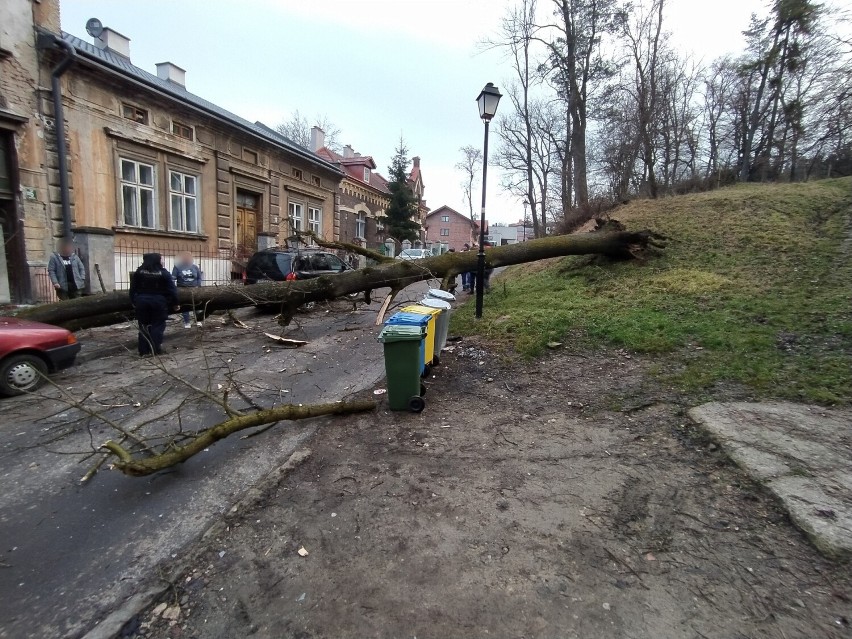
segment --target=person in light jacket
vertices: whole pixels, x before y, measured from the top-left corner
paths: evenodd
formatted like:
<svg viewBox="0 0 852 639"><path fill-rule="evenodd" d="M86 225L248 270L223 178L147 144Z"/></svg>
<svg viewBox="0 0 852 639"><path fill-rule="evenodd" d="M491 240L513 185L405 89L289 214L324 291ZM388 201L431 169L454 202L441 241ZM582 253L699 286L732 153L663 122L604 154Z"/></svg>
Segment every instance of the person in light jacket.
<svg viewBox="0 0 852 639"><path fill-rule="evenodd" d="M143 263L132 275L130 287L130 298L134 308L138 326L138 350L140 356L160 355L168 315L171 310L177 312L179 308L175 283L170 273L162 265L161 255L157 253L143 254Z"/></svg>
<svg viewBox="0 0 852 639"><path fill-rule="evenodd" d="M59 242L58 250L51 255L48 265L48 273L57 295L61 301L76 298L81 296L85 287L86 279L86 271L83 263L75 252L73 243L66 239Z"/></svg>
<svg viewBox="0 0 852 639"><path fill-rule="evenodd" d="M193 263L192 253L184 252L179 255L172 271L172 275L178 288L192 288L202 286L202 279L203 275L199 267ZM185 329L191 328L190 317L190 311L185 311L182 313ZM197 327L202 328L203 310L199 311L195 311Z"/></svg>

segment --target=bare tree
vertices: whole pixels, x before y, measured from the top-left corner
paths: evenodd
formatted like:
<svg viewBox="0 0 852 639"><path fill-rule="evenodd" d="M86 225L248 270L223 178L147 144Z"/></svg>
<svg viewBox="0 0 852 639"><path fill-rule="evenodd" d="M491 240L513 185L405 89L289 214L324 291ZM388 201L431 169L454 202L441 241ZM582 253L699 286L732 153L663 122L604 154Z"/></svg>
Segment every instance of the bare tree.
<svg viewBox="0 0 852 639"><path fill-rule="evenodd" d="M327 115L317 115L313 120L301 114L299 110L295 110L289 118L275 127L276 131L302 147L310 149L311 145L311 130L313 126L318 126L325 134L325 146L339 153L341 148L340 141L341 130L333 123Z"/></svg>
<svg viewBox="0 0 852 639"><path fill-rule="evenodd" d="M651 5L647 8L641 4L637 7L625 7L617 13L620 35L625 41L633 67L633 86L638 122L637 130L641 143L644 177L650 197L655 199L658 195L656 168L655 127L658 120L658 78L660 74L660 51L662 31L664 0L652 0Z"/></svg>
<svg viewBox="0 0 852 639"><path fill-rule="evenodd" d="M526 119L516 110L498 118L498 133L502 141L496 160L505 172L502 188L519 198L526 198L532 209L533 219L537 222L533 233L541 237L546 233L546 221L549 202L552 198L553 178L558 173L559 157L556 151L556 137L554 133L558 128L558 114L554 101L539 100L527 102L530 137L527 137ZM510 86L507 92L513 103L518 104L516 86Z"/></svg>
<svg viewBox="0 0 852 639"><path fill-rule="evenodd" d="M535 186L533 163L534 129L531 105L533 89L542 82L532 52L537 29L535 24L536 0L520 0L520 4L509 9L502 21L500 31L495 41L485 42L488 47L506 49L512 65L513 78L508 84L507 95L511 102L511 112L501 118L498 129L503 145L499 156L514 156L509 170L522 173L524 177L522 196L528 201L531 208L534 237L540 237L542 233L537 206L540 198ZM514 185L518 184L514 178L509 178ZM502 133L507 133L509 138L504 137ZM520 161L514 161L519 154ZM517 186L512 191L518 193Z"/></svg>
<svg viewBox="0 0 852 639"><path fill-rule="evenodd" d="M601 36L613 28L613 17L615 13L615 0L552 0L555 20L538 31L538 37L548 46L550 67L556 79L554 83L559 89L559 97L564 102L570 121L570 144L572 179L576 205L581 206L587 204L589 198L587 145L587 133L589 114L589 106L592 90L612 74L612 70L600 54Z"/></svg>
<svg viewBox="0 0 852 639"><path fill-rule="evenodd" d="M462 154L462 160L455 165L455 168L461 171L464 178L462 184L463 194L463 198L467 201L469 210L469 217L472 222L476 222L472 197L474 185L477 176L482 166L482 153L480 149L468 145L460 148L459 150Z"/></svg>

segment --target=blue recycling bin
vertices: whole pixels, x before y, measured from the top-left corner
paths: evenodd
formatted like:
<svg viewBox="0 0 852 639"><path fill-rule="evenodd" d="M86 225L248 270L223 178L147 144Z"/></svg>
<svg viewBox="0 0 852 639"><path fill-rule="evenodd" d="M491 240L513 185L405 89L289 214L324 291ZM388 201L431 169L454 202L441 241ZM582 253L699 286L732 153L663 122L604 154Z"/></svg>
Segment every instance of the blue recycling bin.
<svg viewBox="0 0 852 639"><path fill-rule="evenodd" d="M431 316L416 313L404 312L397 312L385 321L385 326L393 326L397 325L421 327L425 335ZM420 372L421 376L426 375L426 352L425 343L425 339L420 342Z"/></svg>

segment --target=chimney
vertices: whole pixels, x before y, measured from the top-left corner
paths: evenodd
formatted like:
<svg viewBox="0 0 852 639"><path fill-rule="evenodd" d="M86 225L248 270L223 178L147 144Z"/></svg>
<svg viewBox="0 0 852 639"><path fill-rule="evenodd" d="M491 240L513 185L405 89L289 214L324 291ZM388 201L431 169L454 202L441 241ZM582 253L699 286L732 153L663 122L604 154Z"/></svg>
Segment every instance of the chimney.
<svg viewBox="0 0 852 639"><path fill-rule="evenodd" d="M416 156L412 158L414 168L420 168L420 156Z"/></svg>
<svg viewBox="0 0 852 639"><path fill-rule="evenodd" d="M316 152L325 146L325 135L324 130L317 126L313 126L311 130L311 135L310 142L312 151Z"/></svg>
<svg viewBox="0 0 852 639"><path fill-rule="evenodd" d="M359 152L355 152L354 155L355 158L359 158L361 157L361 153Z"/></svg>
<svg viewBox="0 0 852 639"><path fill-rule="evenodd" d="M343 150L343 155L345 160L346 159L353 158L355 154L353 149L350 145L346 145Z"/></svg>
<svg viewBox="0 0 852 639"><path fill-rule="evenodd" d="M171 82L185 88L185 70L171 62L167 62L157 63L156 68L158 78Z"/></svg>
<svg viewBox="0 0 852 639"><path fill-rule="evenodd" d="M100 36L94 39L94 45L101 50L105 50L118 55L130 61L130 51L129 49L130 39L114 30L105 26Z"/></svg>

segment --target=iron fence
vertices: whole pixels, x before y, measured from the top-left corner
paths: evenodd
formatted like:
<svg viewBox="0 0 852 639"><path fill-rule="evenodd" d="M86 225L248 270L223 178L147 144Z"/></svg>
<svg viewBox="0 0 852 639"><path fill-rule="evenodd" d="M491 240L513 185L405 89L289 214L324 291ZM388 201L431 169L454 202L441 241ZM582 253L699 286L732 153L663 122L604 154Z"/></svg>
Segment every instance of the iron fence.
<svg viewBox="0 0 852 639"><path fill-rule="evenodd" d="M188 246L179 242L160 241L144 242L131 240L116 242L114 251L115 290L128 290L133 272L141 265L144 254L154 252L161 254L164 268L171 272L179 255L183 253L191 254L194 262L202 272L202 285L227 284L242 279L249 256L233 249L205 250L199 247Z"/></svg>
<svg viewBox="0 0 852 639"><path fill-rule="evenodd" d="M50 279L46 266L38 266L30 265L29 270L32 302L47 303L59 301L55 289Z"/></svg>

